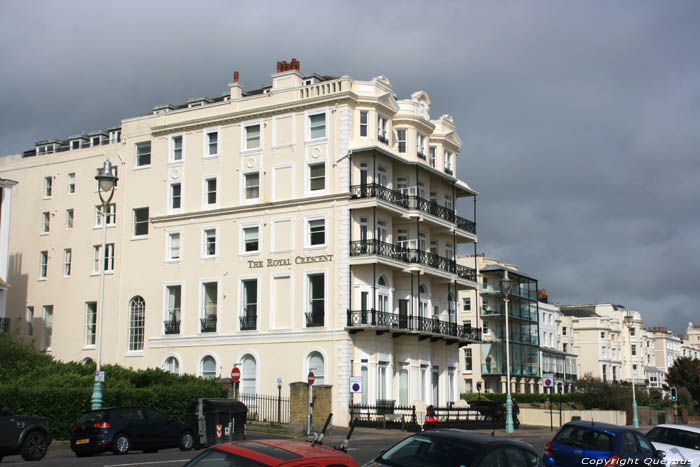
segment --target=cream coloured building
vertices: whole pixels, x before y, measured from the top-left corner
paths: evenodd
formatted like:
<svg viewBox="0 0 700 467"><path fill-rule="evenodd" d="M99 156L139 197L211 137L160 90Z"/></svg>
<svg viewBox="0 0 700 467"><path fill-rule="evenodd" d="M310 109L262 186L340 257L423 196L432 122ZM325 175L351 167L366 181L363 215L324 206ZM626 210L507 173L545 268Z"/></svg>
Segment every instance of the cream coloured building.
<svg viewBox="0 0 700 467"><path fill-rule="evenodd" d="M96 316L100 267L105 266L103 361L141 368L156 367L208 377L227 377L235 365L242 368L241 392L275 394L279 377L287 393L287 383L304 380L311 369L318 384L333 385L334 424L346 424L348 403L388 400L407 405L418 399L441 406L459 397L459 348L480 339L479 330L457 322L457 294L477 287L475 269L455 262L458 244L477 242L475 223L456 214L456 200L477 193L454 175L461 145L452 116L430 117L430 98L422 90L401 101L384 76L365 81L300 73L299 61L279 62L270 86L244 92L237 75L221 98L195 98L180 106L160 105L149 114L123 120L117 128L64 139L40 141L31 151L0 158L0 177L16 180L10 234L7 315L19 323L16 332L62 360L96 359ZM100 215L95 172L107 158L117 167L119 182L106 216ZM349 376L362 377L363 393L350 395ZM107 249L101 250L102 221L107 223Z"/></svg>

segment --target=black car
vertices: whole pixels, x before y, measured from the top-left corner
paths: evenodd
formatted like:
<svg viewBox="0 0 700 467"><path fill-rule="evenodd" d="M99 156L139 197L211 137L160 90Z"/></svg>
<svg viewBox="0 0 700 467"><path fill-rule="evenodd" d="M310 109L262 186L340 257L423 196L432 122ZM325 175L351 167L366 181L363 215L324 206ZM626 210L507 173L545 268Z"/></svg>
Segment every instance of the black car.
<svg viewBox="0 0 700 467"><path fill-rule="evenodd" d="M51 442L51 436L48 429L48 422L46 418L34 416L19 416L12 413L9 408L5 407L0 404L0 462L4 456L19 454L27 461L37 461L44 457Z"/></svg>
<svg viewBox="0 0 700 467"><path fill-rule="evenodd" d="M404 467L535 467L540 466L538 453L532 446L526 443L505 438L458 430L439 430L420 433L404 439L385 451L378 457L364 465L363 467L397 466Z"/></svg>
<svg viewBox="0 0 700 467"><path fill-rule="evenodd" d="M162 411L149 407L131 406L109 408L91 411L83 415L72 428L70 447L78 457L90 456L99 451L111 450L116 454L125 454L132 449L138 449L148 452L154 452L160 449L178 447L184 451L192 449L194 445L193 431L190 426L175 419Z"/></svg>
<svg viewBox="0 0 700 467"><path fill-rule="evenodd" d="M468 402L470 408L476 410L487 420L500 421L505 421L506 415L506 409L505 405L488 399L474 399Z"/></svg>

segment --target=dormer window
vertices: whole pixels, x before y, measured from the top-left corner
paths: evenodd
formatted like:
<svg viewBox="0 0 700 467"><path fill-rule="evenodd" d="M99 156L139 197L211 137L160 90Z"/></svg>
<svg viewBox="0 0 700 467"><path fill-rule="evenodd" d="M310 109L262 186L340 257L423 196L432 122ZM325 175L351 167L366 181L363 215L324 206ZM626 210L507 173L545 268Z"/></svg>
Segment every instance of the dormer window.
<svg viewBox="0 0 700 467"><path fill-rule="evenodd" d="M80 148L80 140L72 140L70 143L70 148L71 150L75 150Z"/></svg>
<svg viewBox="0 0 700 467"><path fill-rule="evenodd" d="M120 130L114 130L109 132L109 143L112 144L120 142Z"/></svg>
<svg viewBox="0 0 700 467"><path fill-rule="evenodd" d="M100 136L93 136L91 139L91 146L96 146L100 145L100 140L101 140Z"/></svg>
<svg viewBox="0 0 700 467"><path fill-rule="evenodd" d="M55 144L51 143L53 144L49 144L38 146L37 146L36 150L36 154L38 155L54 153L55 151Z"/></svg>

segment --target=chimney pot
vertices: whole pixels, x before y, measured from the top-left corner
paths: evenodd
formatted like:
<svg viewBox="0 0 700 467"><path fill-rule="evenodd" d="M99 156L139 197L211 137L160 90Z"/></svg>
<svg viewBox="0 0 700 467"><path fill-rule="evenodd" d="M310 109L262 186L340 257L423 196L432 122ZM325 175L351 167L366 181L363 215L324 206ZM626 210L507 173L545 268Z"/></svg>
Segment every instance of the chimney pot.
<svg viewBox="0 0 700 467"><path fill-rule="evenodd" d="M234 83L238 83L239 81L239 73L240 72L236 71L234 73Z"/></svg>

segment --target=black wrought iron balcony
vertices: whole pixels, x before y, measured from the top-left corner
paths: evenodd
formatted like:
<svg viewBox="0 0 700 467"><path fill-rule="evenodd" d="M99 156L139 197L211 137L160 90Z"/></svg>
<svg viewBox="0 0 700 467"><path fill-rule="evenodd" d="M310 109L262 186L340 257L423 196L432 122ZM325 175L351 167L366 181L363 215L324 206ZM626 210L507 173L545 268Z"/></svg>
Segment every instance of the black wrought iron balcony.
<svg viewBox="0 0 700 467"><path fill-rule="evenodd" d="M240 327L241 330L255 330L257 325L257 315L252 314L250 315L244 315L239 317Z"/></svg>
<svg viewBox="0 0 700 467"><path fill-rule="evenodd" d="M453 175L453 173L452 169L445 167L443 171L449 175Z"/></svg>
<svg viewBox="0 0 700 467"><path fill-rule="evenodd" d="M389 140L384 136L382 135L378 135L378 138L377 138L379 142L383 143L388 145L389 144Z"/></svg>
<svg viewBox="0 0 700 467"><path fill-rule="evenodd" d="M398 191L392 190L384 186L377 184L366 184L362 185L355 185L351 187L351 196L354 198L377 198L407 209L409 205L409 196Z"/></svg>
<svg viewBox="0 0 700 467"><path fill-rule="evenodd" d="M352 241L350 245L350 256L379 256L398 261L410 264L419 264L435 268L450 273L467 280L476 281L476 273L475 269L461 265L450 259L425 251L418 249L410 249L377 240L370 239L366 240Z"/></svg>
<svg viewBox="0 0 700 467"><path fill-rule="evenodd" d="M320 327L324 326L324 314L321 312L315 312L311 311L305 313L306 321L306 327Z"/></svg>
<svg viewBox="0 0 700 467"><path fill-rule="evenodd" d="M465 326L442 320L417 316L412 316L370 309L371 310L347 310L347 328L379 328L393 331L420 334L427 334L448 337L477 342L481 340L481 329Z"/></svg>
<svg viewBox="0 0 700 467"><path fill-rule="evenodd" d="M217 315L209 315L203 318L200 318L201 328L201 332L216 332L217 324Z"/></svg>
<svg viewBox="0 0 700 467"><path fill-rule="evenodd" d="M426 155L421 152L417 152L417 157L423 160L426 160Z"/></svg>
<svg viewBox="0 0 700 467"><path fill-rule="evenodd" d="M474 234L476 234L476 224L472 221L459 216L455 214L455 223L458 229Z"/></svg>
<svg viewBox="0 0 700 467"><path fill-rule="evenodd" d="M180 325L181 321L178 319L174 319L170 320L165 320L164 322L164 326L165 334L179 334L180 332Z"/></svg>

